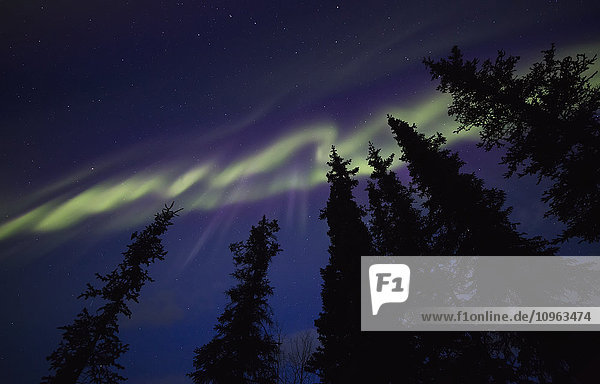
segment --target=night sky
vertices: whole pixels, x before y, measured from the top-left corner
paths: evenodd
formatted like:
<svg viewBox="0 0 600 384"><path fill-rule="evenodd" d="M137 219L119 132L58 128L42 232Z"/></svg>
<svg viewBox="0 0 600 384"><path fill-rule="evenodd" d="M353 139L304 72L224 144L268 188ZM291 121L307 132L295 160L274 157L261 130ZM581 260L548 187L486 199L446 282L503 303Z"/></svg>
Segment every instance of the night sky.
<svg viewBox="0 0 600 384"><path fill-rule="evenodd" d="M563 227L552 218L542 218L545 207L539 200L543 187L530 178L503 180L498 152L487 153L475 147L477 132L453 134L456 125L447 115L448 97L437 92L421 59L446 57L453 45L459 45L467 58L494 58L498 48L522 57L518 68L523 72L555 42L559 56L600 52L599 2L591 1L480 2L476 1L235 2L89 1L0 1L0 309L0 369L3 383L34 382L49 372L45 358L57 347L61 333L56 327L70 323L85 303L76 299L96 272L107 273L117 265L133 231L141 229L166 202L185 209L164 238L168 258L150 267L155 281L144 288L131 320L122 321L121 337L131 348L122 360L129 383L184 383L192 367L193 349L210 340L214 323L226 304L225 290L231 286L233 265L227 244L244 239L263 214L279 220L282 251L273 261L269 274L276 291L271 302L277 322L286 335L311 328L320 308L320 269L327 261L326 224L317 218L327 199L326 162L330 146L335 143L341 155L361 167L361 183L355 194L364 204L367 144L370 139L387 154L398 149L386 124L386 113L418 125L421 132L443 132L467 164L464 168L487 180L485 185L503 188L522 232L553 238ZM562 246L561 254L599 254L599 244L579 244L576 239ZM399 175L407 181L406 170L398 163Z"/></svg>

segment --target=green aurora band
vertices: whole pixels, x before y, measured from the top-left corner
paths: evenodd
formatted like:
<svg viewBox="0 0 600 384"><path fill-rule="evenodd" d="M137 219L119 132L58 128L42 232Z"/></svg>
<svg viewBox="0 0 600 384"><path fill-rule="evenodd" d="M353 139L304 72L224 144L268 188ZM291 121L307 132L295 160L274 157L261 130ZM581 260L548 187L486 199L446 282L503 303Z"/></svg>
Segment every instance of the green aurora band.
<svg viewBox="0 0 600 384"><path fill-rule="evenodd" d="M433 91L420 101L401 105L381 107L378 113L361 120L362 124L349 133L329 120L297 127L287 127L279 138L266 144L261 148L224 166L219 162L210 159L190 167L183 164L150 166L132 176L112 177L98 182L79 192L64 192L58 196L53 196L56 189L68 189L78 177L84 175L83 171L56 182L54 187L50 187L37 193L36 204L32 204L14 217L10 217L0 225L0 241L27 235L70 230L89 219L129 208L132 212L126 219L112 220L107 224L99 227L103 231L117 230L142 223L163 203L173 200L188 213L194 211L209 211L229 205L261 200L294 190L309 190L326 182L327 160L331 145L335 145L343 157L352 159L352 164L360 168L360 176L364 177L370 173L366 160L367 144L370 140L385 153L397 152L398 148L391 138L386 117L388 113L407 121L416 123L420 131L426 134L432 134L439 131L447 137L449 144L475 139L478 132L474 130L457 135L452 133L456 126L453 120L447 116L447 107L451 100L449 96ZM573 55L579 52L600 52L600 43L567 47L564 55ZM114 159L107 161L106 169L115 163ZM313 155L306 159L306 151L312 151ZM396 160L395 167L402 167L401 163ZM599 85L599 79L595 76L594 84ZM599 67L598 62L592 71Z"/></svg>

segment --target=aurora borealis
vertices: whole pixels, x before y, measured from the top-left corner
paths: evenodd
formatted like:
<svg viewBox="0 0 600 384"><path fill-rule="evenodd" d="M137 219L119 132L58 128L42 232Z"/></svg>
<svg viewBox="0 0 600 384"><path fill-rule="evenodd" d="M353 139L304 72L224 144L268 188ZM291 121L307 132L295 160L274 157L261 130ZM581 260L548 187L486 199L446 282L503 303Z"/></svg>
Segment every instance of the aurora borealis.
<svg viewBox="0 0 600 384"><path fill-rule="evenodd" d="M391 111L398 115L411 117L411 121L419 122L421 127L432 131L446 121L445 108L447 98L436 95L431 100L406 108L384 108L372 118L344 137L340 137L340 129L333 123L317 123L292 129L251 153L228 163L224 160L209 159L191 166L183 159L173 160L173 156L163 161L168 165L156 166L142 164L147 168L131 176L111 176L100 180L89 173L81 176L73 175L55 183L60 186L38 193L36 200L45 201L23 214L7 221L0 228L0 239L4 240L17 235L71 230L81 222L100 214L113 212L147 198L158 204L162 201L176 200L188 210L212 211L216 208L232 204L259 200L296 189L310 189L325 182L326 162L331 145L335 144L345 153L354 158L365 174L368 167L362 155L365 142L379 139L384 148L391 152L394 148L386 137L388 129L384 111ZM153 210L144 210L139 219L132 219L131 224L139 225ZM74 182L91 185L79 191L67 188ZM303 150L311 151L313 156L297 159ZM110 165L100 165L99 169L106 168L105 173L110 173ZM450 139L466 138L451 135ZM289 168L294 167L294 172L290 175ZM110 229L118 230L123 228L116 226ZM185 152L193 152L193 147ZM445 134L452 134L448 129Z"/></svg>
<svg viewBox="0 0 600 384"><path fill-rule="evenodd" d="M456 124L447 115L448 97L437 92L421 60L424 56L442 57L457 43L468 58L493 58L498 48L522 57L518 67L525 71L554 42L559 56L600 53L599 5L593 1L486 4L472 1L448 2L307 2L293 5L274 1L243 3L230 1L216 2L56 2L32 1L0 3L1 144L0 286L2 301L0 365L9 382L31 382L47 372L45 358L61 336L55 327L68 323L83 303L76 298L93 275L116 266L131 232L143 226L164 203L173 201L185 210L165 238L168 258L150 271L156 282L145 287L132 319L123 323L122 338L132 346L123 363L130 383L184 383L191 366L192 350L210 338L213 322L223 305L232 265L227 244L245 238L248 230L263 214L280 221L282 253L273 263L271 276L276 292L271 304L284 332L293 333L309 328L319 309L320 269L327 260L326 226L316 218L326 199L326 160L332 143L366 175L370 172L365 159L369 140L386 153L398 152L385 120L388 113L417 125L422 132L443 132L451 148L459 150L469 171L506 190L508 202L516 207L512 217L530 235L554 236L560 229L553 218L541 219L544 208L534 179L502 179L497 154L475 149L476 132L453 134ZM562 253L598 254L600 247L572 242L563 246ZM357 197L364 200L364 181L357 190ZM407 180L399 162L399 174Z"/></svg>

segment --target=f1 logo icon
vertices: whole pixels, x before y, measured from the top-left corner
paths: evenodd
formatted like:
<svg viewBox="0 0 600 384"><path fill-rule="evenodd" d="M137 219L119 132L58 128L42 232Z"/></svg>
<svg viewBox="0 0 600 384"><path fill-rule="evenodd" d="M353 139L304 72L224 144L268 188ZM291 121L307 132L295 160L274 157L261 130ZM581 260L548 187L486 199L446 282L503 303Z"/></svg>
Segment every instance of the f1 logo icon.
<svg viewBox="0 0 600 384"><path fill-rule="evenodd" d="M371 297L372 311L373 315L377 315L381 306L386 303L401 303L406 301L409 294L410 268L404 264L374 264L369 267L369 280Z"/></svg>

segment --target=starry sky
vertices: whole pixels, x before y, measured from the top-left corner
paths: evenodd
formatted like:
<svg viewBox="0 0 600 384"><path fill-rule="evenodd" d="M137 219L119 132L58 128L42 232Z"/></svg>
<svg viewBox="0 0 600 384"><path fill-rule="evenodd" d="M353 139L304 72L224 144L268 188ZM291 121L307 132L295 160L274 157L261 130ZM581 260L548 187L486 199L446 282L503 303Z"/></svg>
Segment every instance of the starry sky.
<svg viewBox="0 0 600 384"><path fill-rule="evenodd" d="M364 204L367 144L370 139L386 153L398 150L386 124L386 113L417 124L423 133L443 132L449 143L467 163L464 169L485 179L486 185L503 188L522 232L553 238L562 228L553 218L542 219L545 206L538 201L543 187L530 178L503 180L498 152L486 153L475 147L477 132L453 134L456 125L447 115L448 96L439 93L421 61L425 57L443 58L456 43L467 57L493 58L499 48L522 58L518 70L523 72L555 42L559 56L600 53L600 25L596 20L600 7L596 1L552 1L510 2L446 1L374 2L190 1L53 1L0 1L0 309L0 369L6 382L34 382L47 373L46 357L57 345L61 337L56 327L70 323L84 303L76 299L96 272L107 273L118 263L132 231L142 228L167 201L185 209L163 240L170 255L150 269L156 281L146 286L130 320L123 320L121 338L132 347L122 360L129 383L184 383L192 365L192 350L210 340L215 319L224 308L233 265L227 244L247 238L249 229L263 214L279 220L282 253L274 259L269 273L276 292L271 302L278 325L288 335L311 328L320 308L320 268L327 262L326 224L317 219L328 195L325 164L331 144L362 169L357 199ZM561 254L598 254L600 246L573 241L562 246ZM407 181L406 170L397 162L398 175Z"/></svg>

